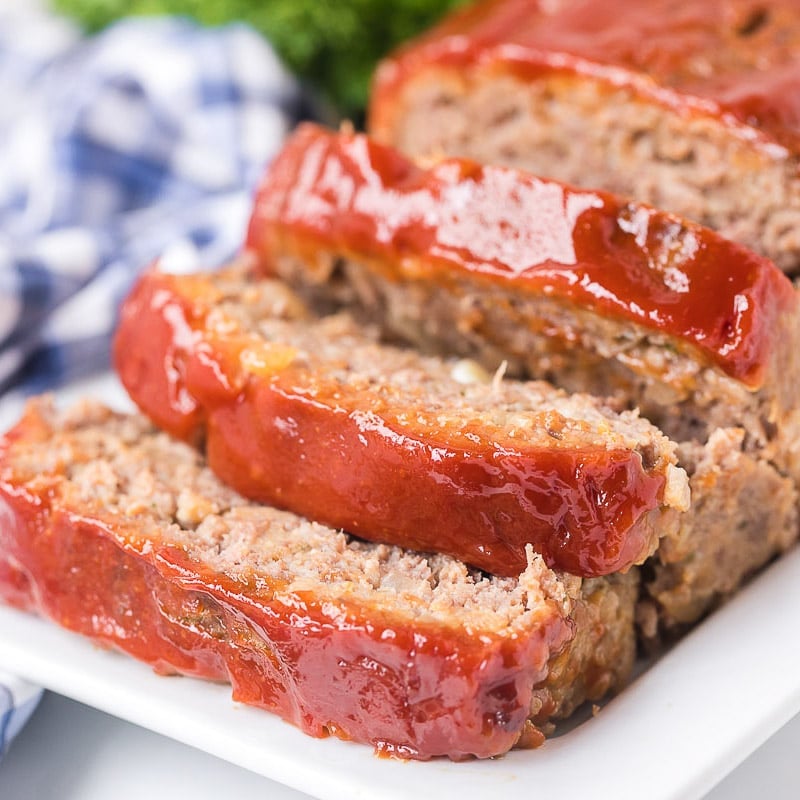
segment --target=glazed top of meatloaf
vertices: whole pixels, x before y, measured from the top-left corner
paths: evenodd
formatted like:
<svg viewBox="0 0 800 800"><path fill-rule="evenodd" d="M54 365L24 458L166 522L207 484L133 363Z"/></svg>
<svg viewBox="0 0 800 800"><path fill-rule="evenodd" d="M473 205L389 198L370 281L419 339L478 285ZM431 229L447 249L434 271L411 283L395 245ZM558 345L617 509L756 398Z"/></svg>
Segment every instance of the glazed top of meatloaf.
<svg viewBox="0 0 800 800"><path fill-rule="evenodd" d="M447 159L429 168L420 167L398 152L359 134L334 134L309 123L298 130L270 168L257 198L248 235L248 246L268 263L272 251L279 252L287 237L304 242L310 250L328 247L343 256L366 258L391 276L413 277L421 271L445 283L463 275L577 305L649 329L754 390L771 379L772 358L782 335L784 315L797 312L798 299L789 280L768 260L696 224L601 191L580 190L509 168L481 166L465 160Z"/></svg>
<svg viewBox="0 0 800 800"><path fill-rule="evenodd" d="M623 85L683 113L694 111L717 116L749 138L795 151L800 150L800 59L800 4L795 0L707 0L687 4L672 0L557 0L489 0L456 13L426 35L404 47L380 66L375 78L370 128L378 134L386 117L390 117L398 88L407 80L429 67L503 67L527 79L547 71L577 72L616 85Z"/></svg>

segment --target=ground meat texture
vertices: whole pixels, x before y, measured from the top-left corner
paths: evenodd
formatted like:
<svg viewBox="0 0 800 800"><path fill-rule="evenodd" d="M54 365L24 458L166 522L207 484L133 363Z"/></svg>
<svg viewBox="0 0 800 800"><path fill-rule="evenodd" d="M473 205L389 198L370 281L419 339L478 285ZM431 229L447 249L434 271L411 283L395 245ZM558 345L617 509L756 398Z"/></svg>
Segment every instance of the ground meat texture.
<svg viewBox="0 0 800 800"><path fill-rule="evenodd" d="M552 572L532 551L526 570L516 578L490 578L446 556L431 555L360 541L346 534L269 507L253 505L217 481L196 450L159 433L140 417L117 415L91 402L60 413L45 401L30 405L22 422L0 441L0 597L152 664L159 671L232 682L235 699L267 708L315 736L332 734L370 744L385 752L409 758L494 756L514 746L539 744L552 719L567 715L578 702L617 690L628 677L634 640L632 619L638 574L586 581Z"/></svg>
<svg viewBox="0 0 800 800"><path fill-rule="evenodd" d="M518 0L485 3L403 48L379 68L374 85L369 126L373 135L416 156L458 155L522 168L582 186L601 187L658 205L705 224L769 257L789 272L800 267L800 177L798 173L798 122L790 104L797 91L796 43L800 22L790 2L770 3L767 9L749 0L724 0L678 7L668 2L641 4L628 0L573 0L555 5Z"/></svg>

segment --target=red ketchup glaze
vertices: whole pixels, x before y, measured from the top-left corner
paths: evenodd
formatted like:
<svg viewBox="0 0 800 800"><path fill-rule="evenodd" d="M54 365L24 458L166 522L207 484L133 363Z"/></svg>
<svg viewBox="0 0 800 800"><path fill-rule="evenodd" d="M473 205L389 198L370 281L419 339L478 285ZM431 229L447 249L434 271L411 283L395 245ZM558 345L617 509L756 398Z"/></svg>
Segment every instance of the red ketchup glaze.
<svg viewBox="0 0 800 800"><path fill-rule="evenodd" d="M778 0L766 4L757 0L706 0L690 3L667 0L569 0L552 4L530 0L489 0L452 15L435 29L403 47L379 67L374 83L370 112L370 130L388 133L402 86L428 68L455 67L464 76L472 69L499 68L529 80L553 72L581 74L630 89L683 113L708 113L739 129L742 135L797 151L800 144L800 4L795 0Z"/></svg>
<svg viewBox="0 0 800 800"><path fill-rule="evenodd" d="M397 281L470 280L504 285L520 294L545 295L670 336L707 363L756 390L763 380L780 314L794 310L798 301L789 280L770 261L695 224L603 192L580 190L511 169L479 165L460 159L447 159L426 171L396 152L361 135L335 134L307 124L294 135L270 169L259 191L246 242L269 271L271 253L287 246L308 253L317 247L367 261Z"/></svg>
<svg viewBox="0 0 800 800"><path fill-rule="evenodd" d="M95 510L71 511L46 490L32 492L7 473L0 480L0 596L12 604L35 611L106 646L118 648L153 666L157 671L231 682L236 700L270 710L313 736L333 735L374 745L381 752L409 758L492 756L505 752L517 741L527 719L533 686L545 677L547 661L572 636L569 624L554 612L533 630L507 637L491 634L477 636L429 623L417 623L412 630L354 603L323 603L302 594L281 593L281 585L256 588L255 579L248 584L212 572L180 550L163 546L150 549L138 540L134 522Z"/></svg>
<svg viewBox="0 0 800 800"><path fill-rule="evenodd" d="M531 542L549 565L583 576L597 576L625 569L648 554L651 514L657 512L665 485L664 475L645 471L640 454L620 449L524 448L510 453L484 443L471 448L394 424L390 418L346 407L288 367L269 377L231 377L238 369L201 337L205 311L182 295L180 280L153 272L143 277L127 301L115 343L117 372L137 406L172 433L204 433L209 464L221 479L246 496L284 508L372 540L449 554L498 575L517 575L526 568L525 544ZM187 420L172 421L179 409L169 408L170 398L188 392L203 414L191 417L198 431L187 430ZM165 391L164 364L184 362L184 371L170 373L181 385Z"/></svg>

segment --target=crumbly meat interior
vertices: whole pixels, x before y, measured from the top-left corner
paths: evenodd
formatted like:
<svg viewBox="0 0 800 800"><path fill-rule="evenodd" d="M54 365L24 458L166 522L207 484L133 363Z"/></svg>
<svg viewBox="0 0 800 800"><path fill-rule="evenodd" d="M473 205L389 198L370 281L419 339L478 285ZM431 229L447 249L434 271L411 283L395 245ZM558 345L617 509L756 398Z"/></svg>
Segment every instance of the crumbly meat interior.
<svg viewBox="0 0 800 800"><path fill-rule="evenodd" d="M704 445L689 441L681 444L679 450L681 462L691 475L693 509L682 521L676 535L663 539L657 555L646 564L644 579L647 593L638 610L640 626L645 639L656 639L659 625L663 630L681 631L738 589L742 582L777 554L785 552L798 537L800 498L794 482L781 474L765 460L755 458L742 451L742 429L717 429Z"/></svg>

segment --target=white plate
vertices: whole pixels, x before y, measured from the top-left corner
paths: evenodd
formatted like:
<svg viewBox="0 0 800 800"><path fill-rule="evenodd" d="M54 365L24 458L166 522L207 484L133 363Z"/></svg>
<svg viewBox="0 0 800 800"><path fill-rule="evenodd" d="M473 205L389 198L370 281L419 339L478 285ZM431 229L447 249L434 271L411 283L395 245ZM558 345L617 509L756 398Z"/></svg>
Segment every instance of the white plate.
<svg viewBox="0 0 800 800"><path fill-rule="evenodd" d="M0 665L60 693L196 747L324 800L397 800L435 796L484 799L499 790L522 790L540 797L606 797L657 800L699 797L800 710L800 641L796 621L800 616L800 550L793 550L691 634L593 718L536 751L515 752L495 761L406 763L376 758L369 747L332 740L314 740L267 713L232 703L228 688L185 678L159 678L145 666L119 654L100 650L84 639L28 615L0 606ZM118 405L123 396L110 378L69 390L69 396L83 390ZM0 424L15 410L2 409Z"/></svg>

